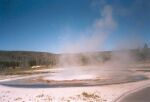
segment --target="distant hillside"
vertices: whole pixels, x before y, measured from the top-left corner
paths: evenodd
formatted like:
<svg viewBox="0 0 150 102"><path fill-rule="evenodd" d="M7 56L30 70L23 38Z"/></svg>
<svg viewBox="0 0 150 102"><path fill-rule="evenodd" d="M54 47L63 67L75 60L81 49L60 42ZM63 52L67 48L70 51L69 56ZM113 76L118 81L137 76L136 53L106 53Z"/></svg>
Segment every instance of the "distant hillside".
<svg viewBox="0 0 150 102"><path fill-rule="evenodd" d="M123 61L128 60L134 58L135 61L150 62L150 48L144 48L140 49L125 50L115 51L111 51L93 52L80 53L72 54L56 54L44 52L40 52L24 51L0 51L0 68L10 68L8 67L14 68L18 67L22 68L29 67L37 65L52 66L59 65L61 66L65 64L66 65L85 65L90 64L105 63L105 62L113 60L118 61L122 60Z"/></svg>
<svg viewBox="0 0 150 102"><path fill-rule="evenodd" d="M48 53L44 52L40 52L24 51L0 51L0 67L12 67L10 66L17 67L25 67L37 65L50 65L48 64L54 65L56 64L57 56L56 54Z"/></svg>

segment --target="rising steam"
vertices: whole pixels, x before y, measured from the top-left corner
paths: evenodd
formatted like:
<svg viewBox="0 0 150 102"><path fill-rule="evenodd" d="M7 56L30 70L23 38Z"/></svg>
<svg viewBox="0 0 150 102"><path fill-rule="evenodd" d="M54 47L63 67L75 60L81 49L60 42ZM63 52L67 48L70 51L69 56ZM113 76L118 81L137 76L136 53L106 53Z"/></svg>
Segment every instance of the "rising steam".
<svg viewBox="0 0 150 102"><path fill-rule="evenodd" d="M106 52L100 53L95 52L98 51L99 51L104 43L105 41L114 30L117 29L118 24L116 20L114 19L113 14L113 8L109 5L105 5L102 11L101 10L100 18L94 21L90 28L86 31L81 33L79 37L75 41L67 42L65 43L67 44L62 43L62 52L65 52L59 56L59 64L57 65L64 69L61 72L56 75L58 80L61 79L69 79L88 78L95 77L100 73L101 69L115 70L118 67L122 69L124 65L128 65L130 63L134 61L134 58L130 51L115 51L115 53L110 52L104 53ZM83 65L89 65L92 67L80 67Z"/></svg>
<svg viewBox="0 0 150 102"><path fill-rule="evenodd" d="M84 57L88 58L88 63L91 64L95 64L96 62L95 58L93 58L97 56L95 54L89 53L87 52L94 52L99 50L104 42L110 34L111 33L116 29L118 24L117 23L113 17L113 10L111 6L110 5L106 5L101 12L100 17L100 18L95 20L91 26L87 31L81 33L82 35L83 36L79 36L77 40L73 42L67 42L67 44L64 44L62 48L62 51L66 53L79 53L77 54L64 54L60 57L59 62L59 63L61 66L65 65L81 65L81 55ZM80 53L81 53L83 54L79 54Z"/></svg>
<svg viewBox="0 0 150 102"><path fill-rule="evenodd" d="M113 30L117 28L117 22L114 20L113 15L113 10L111 6L110 5L106 5L101 12L100 16L101 16L100 18L94 21L90 28L86 31L81 33L81 36L78 37L76 41L72 42L67 42L67 44L64 44L63 42L62 52L73 53L86 52L95 51L99 50L101 46L106 39ZM65 38L65 35L64 36Z"/></svg>

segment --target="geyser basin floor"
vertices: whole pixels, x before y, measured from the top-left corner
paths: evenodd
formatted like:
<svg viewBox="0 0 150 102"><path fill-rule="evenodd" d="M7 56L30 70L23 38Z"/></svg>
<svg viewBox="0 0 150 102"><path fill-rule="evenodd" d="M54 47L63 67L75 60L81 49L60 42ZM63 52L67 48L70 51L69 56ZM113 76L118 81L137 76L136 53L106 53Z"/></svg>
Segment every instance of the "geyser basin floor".
<svg viewBox="0 0 150 102"><path fill-rule="evenodd" d="M0 93L1 91L0 98L0 102L9 102L7 101L16 102L23 102L21 101L30 102L67 102L67 101L74 102L87 102L87 99L89 102L89 100L93 102L114 102L115 99L119 97L123 94L131 90L132 90L136 89L140 87L144 87L146 85L150 84L150 80L143 80L145 81L140 81L131 83L121 84L109 85L103 86L81 87L74 87L56 88L27 88L9 87L1 85L0 86ZM96 95L101 98L101 101L97 101L95 98L91 100L91 98L83 97L82 93L84 93ZM80 96L82 97L77 97ZM15 95L14 93L15 91Z"/></svg>
<svg viewBox="0 0 150 102"><path fill-rule="evenodd" d="M0 81L0 93L1 91L0 98L0 102L7 102L9 101L14 102L18 101L19 102L23 101L28 102L38 102L36 101L43 102L64 102L68 101L73 102L87 102L83 96L82 93L86 93L96 95L102 99L100 102L114 102L113 100L114 100L119 97L123 94L131 90L132 90L136 89L140 87L144 87L146 85L150 85L150 80L145 80L136 82L120 84L110 85L97 86L79 87L59 87L59 88L55 86L57 88L52 88L48 82L44 78L51 77L51 73L48 74L44 74L39 76L19 78L12 79L10 78L11 81ZM109 74L113 72L109 71L104 71L100 73L99 78L100 80L105 82L104 78L105 79L112 83L113 80L110 79L113 78L114 80L118 80L119 77L121 79L126 76L126 78L130 80L131 76L135 78L133 79L140 80L144 77L142 76L137 74L129 71L125 71L123 70L121 71L116 71L116 73L115 75ZM144 72L140 73L149 77L150 75L149 73L142 73ZM14 87L9 87L1 84L6 84L10 86L16 86ZM92 98L86 98L88 101ZM93 99L93 100L90 101L99 102ZM77 97L80 96L82 97ZM43 81L44 79L44 83ZM24 88L23 86L24 84ZM14 93L15 91L15 95Z"/></svg>

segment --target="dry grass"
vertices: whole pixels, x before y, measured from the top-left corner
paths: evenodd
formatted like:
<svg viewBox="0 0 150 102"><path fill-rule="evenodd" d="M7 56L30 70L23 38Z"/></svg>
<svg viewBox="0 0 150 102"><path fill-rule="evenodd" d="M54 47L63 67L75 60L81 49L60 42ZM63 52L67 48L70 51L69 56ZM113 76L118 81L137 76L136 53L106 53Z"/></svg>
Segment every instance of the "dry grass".
<svg viewBox="0 0 150 102"><path fill-rule="evenodd" d="M83 100L87 101L88 102L102 102L102 98L98 95L95 93L82 92L81 96Z"/></svg>
<svg viewBox="0 0 150 102"><path fill-rule="evenodd" d="M96 98L101 98L99 96L93 93L90 93L84 92L83 91L82 96L87 98L91 98L95 99Z"/></svg>
<svg viewBox="0 0 150 102"><path fill-rule="evenodd" d="M23 99L20 97L15 98L17 99L13 99L16 101L21 101Z"/></svg>

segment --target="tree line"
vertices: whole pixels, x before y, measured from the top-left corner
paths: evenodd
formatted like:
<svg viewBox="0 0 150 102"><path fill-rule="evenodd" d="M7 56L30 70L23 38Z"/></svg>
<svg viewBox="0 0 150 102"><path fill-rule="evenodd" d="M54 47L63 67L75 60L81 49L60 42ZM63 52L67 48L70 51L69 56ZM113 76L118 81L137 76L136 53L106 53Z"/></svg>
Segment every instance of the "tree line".
<svg viewBox="0 0 150 102"><path fill-rule="evenodd" d="M59 57L63 54L56 55L56 54L36 52L8 52L2 51L4 52L0 52L0 69L7 68L13 68L13 69L18 67L21 68L25 68L39 65L50 66L54 66L58 64L59 62ZM90 57L89 55L87 56L84 54L77 54L78 59L80 60L80 64L82 65L86 65L89 64L91 57L95 60L95 62L99 63L103 63L108 61L111 60L111 53L114 53L114 51L106 51L104 52L96 52L98 53L93 52ZM149 49L147 44L145 44L143 48L132 50L131 51L136 57L137 61L150 61L150 49ZM66 62L68 60L70 61L71 59L66 58Z"/></svg>

